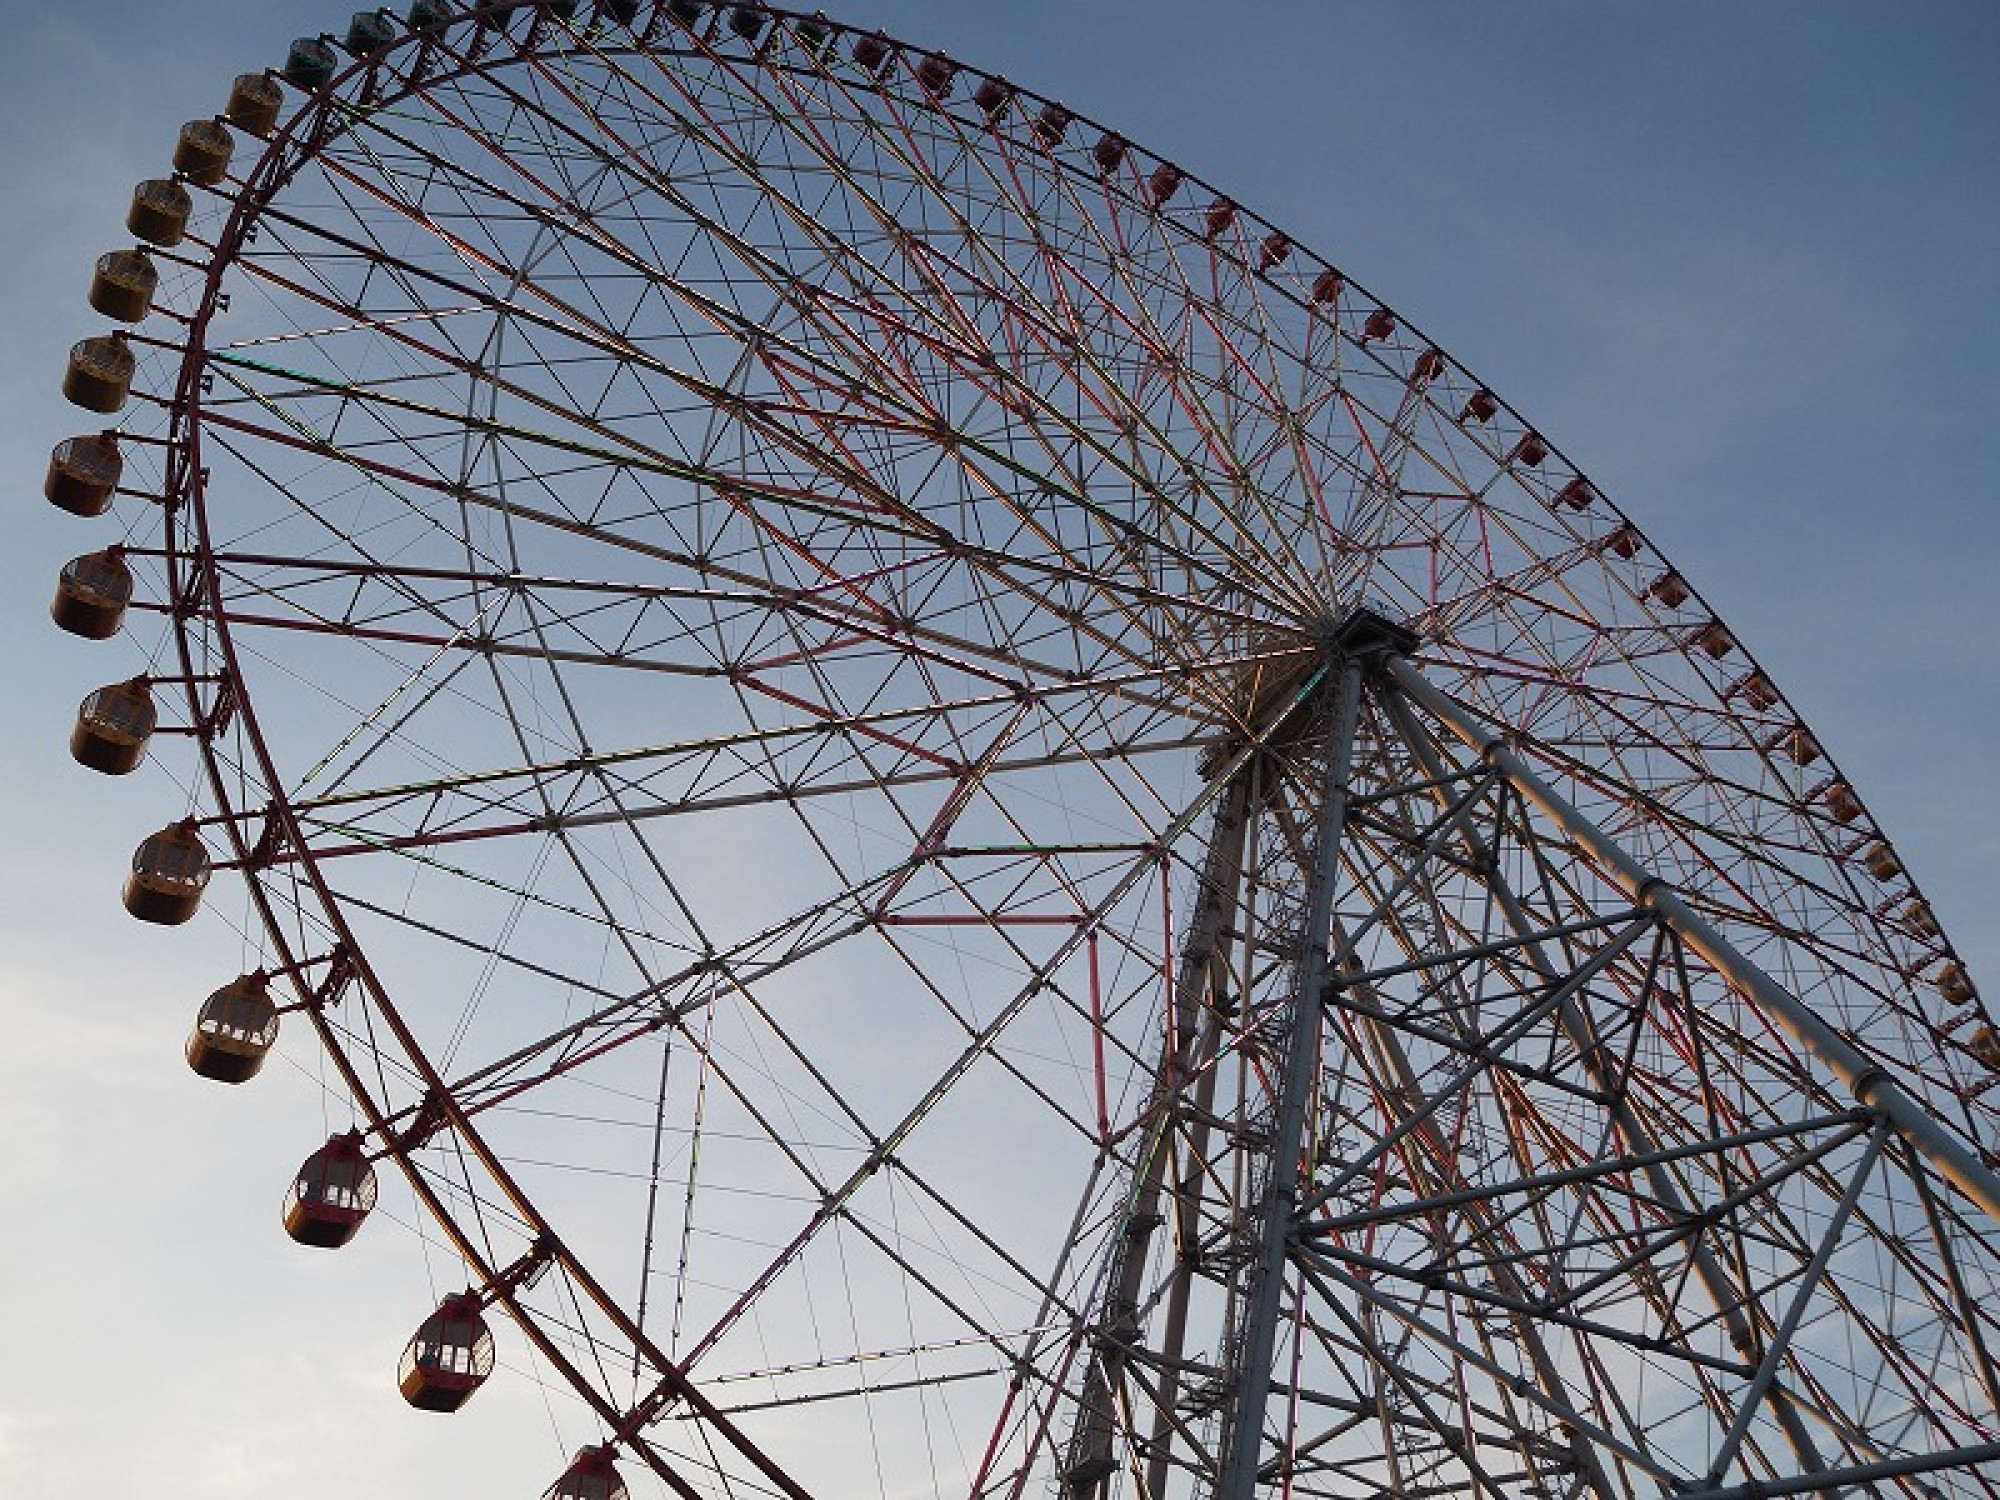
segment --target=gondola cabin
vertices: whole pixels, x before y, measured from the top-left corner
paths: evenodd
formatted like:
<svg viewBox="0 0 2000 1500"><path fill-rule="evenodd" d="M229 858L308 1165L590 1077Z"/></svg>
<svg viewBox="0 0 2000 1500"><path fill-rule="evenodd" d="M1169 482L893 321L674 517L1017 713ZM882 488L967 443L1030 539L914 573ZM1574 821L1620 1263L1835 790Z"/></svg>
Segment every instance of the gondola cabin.
<svg viewBox="0 0 2000 1500"><path fill-rule="evenodd" d="M1578 477L1570 480L1558 493L1556 497L1557 502L1573 509L1581 511L1589 508L1594 501L1594 492L1588 481Z"/></svg>
<svg viewBox="0 0 2000 1500"><path fill-rule="evenodd" d="M1956 1008L1966 1005L1974 998L1976 991L1962 965L1954 961L1946 964L1935 977L1935 984L1946 1005Z"/></svg>
<svg viewBox="0 0 2000 1500"><path fill-rule="evenodd" d="M1649 585L1647 593L1669 609L1677 609L1691 597L1689 588L1677 572L1669 571L1662 574Z"/></svg>
<svg viewBox="0 0 2000 1500"><path fill-rule="evenodd" d="M862 67L879 76L886 70L891 54L891 49L886 39L879 32L874 35L858 37L852 48L854 60ZM692 25L699 15L698 7L683 0L669 0L668 11L684 24Z"/></svg>
<svg viewBox="0 0 2000 1500"><path fill-rule="evenodd" d="M225 110L229 123L251 135L267 137L276 125L283 102L283 91L276 82L261 74L241 74L234 79Z"/></svg>
<svg viewBox="0 0 2000 1500"><path fill-rule="evenodd" d="M288 1236L300 1244L321 1248L338 1248L352 1240L377 1201L376 1175L364 1152L358 1131L335 1135L303 1162L286 1196L282 1220Z"/></svg>
<svg viewBox="0 0 2000 1500"><path fill-rule="evenodd" d="M66 438L53 448L45 480L45 495L51 504L81 517L94 517L107 511L123 473L123 461L114 432Z"/></svg>
<svg viewBox="0 0 2000 1500"><path fill-rule="evenodd" d="M927 92L935 98L942 100L950 94L955 79L959 70L957 64L942 56L932 55L926 57L919 65L917 71L918 81Z"/></svg>
<svg viewBox="0 0 2000 1500"><path fill-rule="evenodd" d="M99 414L117 413L126 402L137 363L120 329L109 336L86 339L73 346L62 382L63 395L75 405Z"/></svg>
<svg viewBox="0 0 2000 1500"><path fill-rule="evenodd" d="M1717 620L1713 620L1696 632L1692 638L1691 644L1698 646L1714 659L1720 659L1734 649L1735 642L1730 632Z"/></svg>
<svg viewBox="0 0 2000 1500"><path fill-rule="evenodd" d="M234 139L226 127L215 119L189 121L181 128L172 158L173 168L188 180L203 186L216 186L224 180L233 153Z"/></svg>
<svg viewBox="0 0 2000 1500"><path fill-rule="evenodd" d="M115 547L78 557L63 566L50 610L51 618L63 631L86 639L101 640L116 635L134 591L133 575L124 560L122 548Z"/></svg>
<svg viewBox="0 0 2000 1500"><path fill-rule="evenodd" d="M230 1084L246 1081L259 1072L279 1032L279 1017L264 974L244 975L212 993L203 1004L185 1047L189 1066L203 1077Z"/></svg>
<svg viewBox="0 0 2000 1500"><path fill-rule="evenodd" d="M342 45L350 55L358 57L372 53L390 44L399 31L388 11L357 11L352 17Z"/></svg>
<svg viewBox="0 0 2000 1500"><path fill-rule="evenodd" d="M482 1315L477 1297L470 1292L446 1297L435 1312L419 1328L405 1350L399 1370L400 1389L407 1403L420 1410L450 1412L460 1408L487 1378L494 1363L494 1341Z"/></svg>
<svg viewBox="0 0 2000 1500"><path fill-rule="evenodd" d="M338 56L330 45L317 38L299 38L291 44L280 76L286 81L306 92L316 92L330 83L338 66Z"/></svg>
<svg viewBox="0 0 2000 1500"><path fill-rule="evenodd" d="M137 249L129 251L114 251L98 257L86 299L93 309L120 322L139 323L149 315L159 282L158 271L149 256Z"/></svg>
<svg viewBox="0 0 2000 1500"><path fill-rule="evenodd" d="M1607 534L1598 545L1600 550L1628 560L1636 556L1640 549L1640 539L1635 529L1630 524L1621 524L1611 532Z"/></svg>
<svg viewBox="0 0 2000 1500"><path fill-rule="evenodd" d="M602 1447L587 1447L578 1451L573 1462L553 1488L547 1493L546 1500L628 1500L629 1492L618 1473L610 1449Z"/></svg>
<svg viewBox="0 0 2000 1500"><path fill-rule="evenodd" d="M1000 79L986 78L978 87L974 94L974 102L989 120L996 119L1002 114L1014 97L1014 90Z"/></svg>
<svg viewBox="0 0 2000 1500"><path fill-rule="evenodd" d="M831 45L833 37L822 12L810 18L800 18L793 22L794 33L800 43L815 56L823 55ZM619 24L630 25L636 16L639 0L602 0L600 10L611 15Z"/></svg>
<svg viewBox="0 0 2000 1500"><path fill-rule="evenodd" d="M136 185L127 218L128 229L140 239L162 248L172 248L183 240L192 210L192 199L183 186L170 179L149 179Z"/></svg>
<svg viewBox="0 0 2000 1500"><path fill-rule="evenodd" d="M211 860L191 821L168 826L146 839L136 850L122 897L127 911L137 919L160 925L179 925L193 918L211 874Z"/></svg>
<svg viewBox="0 0 2000 1500"><path fill-rule="evenodd" d="M1863 856L1864 861L1872 876L1879 882L1889 882L1901 874L1903 869L1899 859L1886 842L1876 842L1867 848Z"/></svg>
<svg viewBox="0 0 2000 1500"><path fill-rule="evenodd" d="M1844 825L1852 823L1861 816L1862 807L1851 786L1844 781L1834 781L1826 786L1822 794L1822 800L1835 822Z"/></svg>
<svg viewBox="0 0 2000 1500"><path fill-rule="evenodd" d="M138 769L158 720L147 679L142 677L97 689L82 701L70 743L71 755L81 765L107 775L124 775Z"/></svg>

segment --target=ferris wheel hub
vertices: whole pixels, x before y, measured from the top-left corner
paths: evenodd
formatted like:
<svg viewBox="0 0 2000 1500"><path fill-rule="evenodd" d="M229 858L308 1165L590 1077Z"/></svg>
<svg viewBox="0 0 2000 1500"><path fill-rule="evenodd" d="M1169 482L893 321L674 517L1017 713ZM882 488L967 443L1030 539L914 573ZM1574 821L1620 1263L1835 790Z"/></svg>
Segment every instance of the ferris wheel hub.
<svg viewBox="0 0 2000 1500"><path fill-rule="evenodd" d="M1351 608L1324 627L1324 642L1330 653L1372 664L1389 655L1406 656L1414 652L1422 639L1417 632L1374 606L1360 605Z"/></svg>

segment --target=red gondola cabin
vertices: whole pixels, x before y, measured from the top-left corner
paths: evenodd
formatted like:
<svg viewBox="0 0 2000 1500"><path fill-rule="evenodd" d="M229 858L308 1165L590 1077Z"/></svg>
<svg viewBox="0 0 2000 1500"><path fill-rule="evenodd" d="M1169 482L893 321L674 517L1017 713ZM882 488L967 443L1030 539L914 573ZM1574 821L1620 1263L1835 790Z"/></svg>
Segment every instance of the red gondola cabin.
<svg viewBox="0 0 2000 1500"><path fill-rule="evenodd" d="M587 1447L578 1451L573 1462L544 1500L628 1500L629 1493L613 1462L612 1450L605 1447Z"/></svg>
<svg viewBox="0 0 2000 1500"><path fill-rule="evenodd" d="M407 1402L420 1410L450 1412L462 1406L490 1374L494 1360L494 1343L475 1294L469 1292L446 1297L436 1312L421 1325L405 1350L399 1369L400 1390Z"/></svg>
<svg viewBox="0 0 2000 1500"><path fill-rule="evenodd" d="M334 1136L304 1161L285 1199L283 1221L287 1234L298 1243L319 1248L338 1248L352 1240L376 1202L377 1186L374 1170L364 1154L360 1133L351 1131Z"/></svg>

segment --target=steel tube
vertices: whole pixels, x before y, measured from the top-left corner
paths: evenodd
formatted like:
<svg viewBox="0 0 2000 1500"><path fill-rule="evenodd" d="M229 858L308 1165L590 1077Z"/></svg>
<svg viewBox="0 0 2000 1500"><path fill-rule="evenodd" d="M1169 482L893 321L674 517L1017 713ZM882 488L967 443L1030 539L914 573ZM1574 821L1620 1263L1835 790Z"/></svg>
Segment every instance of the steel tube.
<svg viewBox="0 0 2000 1500"><path fill-rule="evenodd" d="M1749 1481L1726 1488L1690 1492L1679 1496L1675 1500L1767 1500L1771 1497L1825 1493L1841 1487L1905 1477L1957 1467L1969 1467L2000 1462L2000 1443L1983 1443L1938 1453L1900 1456L1820 1474Z"/></svg>

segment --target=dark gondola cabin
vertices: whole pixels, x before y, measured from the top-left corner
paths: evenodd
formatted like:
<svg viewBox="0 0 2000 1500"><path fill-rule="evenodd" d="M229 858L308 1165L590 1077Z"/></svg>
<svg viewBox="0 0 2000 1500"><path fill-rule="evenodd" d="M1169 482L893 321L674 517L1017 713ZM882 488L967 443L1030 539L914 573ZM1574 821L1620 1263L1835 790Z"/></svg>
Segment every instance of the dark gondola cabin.
<svg viewBox="0 0 2000 1500"><path fill-rule="evenodd" d="M1570 480L1558 493L1556 497L1558 503L1579 511L1587 509L1591 506L1595 497L1589 482L1579 477Z"/></svg>
<svg viewBox="0 0 2000 1500"><path fill-rule="evenodd" d="M82 701L70 743L72 757L81 765L108 775L125 775L139 767L158 719L147 679L142 677L97 689Z"/></svg>
<svg viewBox="0 0 2000 1500"><path fill-rule="evenodd" d="M494 1344L476 1296L470 1292L446 1297L435 1312L419 1328L405 1350L399 1369L400 1390L408 1403L419 1410L451 1412L463 1405L490 1374L494 1359Z"/></svg>
<svg viewBox="0 0 2000 1500"><path fill-rule="evenodd" d="M1718 660L1734 649L1735 643L1732 635L1718 620L1714 620L1696 632L1690 643L1698 646L1711 657Z"/></svg>
<svg viewBox="0 0 2000 1500"><path fill-rule="evenodd" d="M1945 1003L1954 1008L1964 1006L1974 998L1976 991L1962 965L1954 961L1946 964L1935 977L1935 984Z"/></svg>
<svg viewBox="0 0 2000 1500"><path fill-rule="evenodd" d="M285 1198L283 1224L289 1236L300 1244L322 1248L338 1248L352 1240L377 1201L376 1175L364 1152L360 1133L351 1131L333 1136L302 1164Z"/></svg>
<svg viewBox="0 0 2000 1500"><path fill-rule="evenodd" d="M188 180L203 186L216 186L224 180L233 152L234 139L226 127L215 119L189 121L181 128L172 158L173 168Z"/></svg>
<svg viewBox="0 0 2000 1500"><path fill-rule="evenodd" d="M1628 560L1637 555L1640 549L1640 539L1635 529L1628 524L1620 524L1599 543L1600 550Z"/></svg>
<svg viewBox="0 0 2000 1500"><path fill-rule="evenodd" d="M1001 80L989 78L981 82L974 94L974 102L989 120L997 119L1005 110L1014 97L1014 90Z"/></svg>
<svg viewBox="0 0 2000 1500"><path fill-rule="evenodd" d="M1669 609L1678 608L1690 598L1690 590L1678 573L1669 571L1656 578L1648 588L1647 593Z"/></svg>
<svg viewBox="0 0 2000 1500"><path fill-rule="evenodd" d="M306 92L316 92L331 82L339 63L338 56L330 45L317 38L299 38L291 44L280 76L286 81Z"/></svg>
<svg viewBox="0 0 2000 1500"><path fill-rule="evenodd" d="M229 123L252 136L267 137L276 125L283 101L283 91L276 82L261 74L242 74L234 78L225 111Z"/></svg>
<svg viewBox="0 0 2000 1500"><path fill-rule="evenodd" d="M139 323L149 315L159 280L158 272L150 257L140 250L110 252L97 259L86 300L94 310L121 322Z"/></svg>
<svg viewBox="0 0 2000 1500"><path fill-rule="evenodd" d="M122 897L128 912L136 918L160 925L179 925L193 918L211 874L211 860L191 821L168 826L144 841L136 851Z"/></svg>
<svg viewBox="0 0 2000 1500"><path fill-rule="evenodd" d="M879 31L876 35L857 37L851 53L859 65L880 77L886 69L891 55L891 47ZM699 8L689 0L669 0L668 11L688 26L699 16Z"/></svg>
<svg viewBox="0 0 2000 1500"><path fill-rule="evenodd" d="M182 242L192 210L192 199L184 187L170 179L149 179L135 186L126 226L136 237L162 248L171 248Z"/></svg>
<svg viewBox="0 0 2000 1500"><path fill-rule="evenodd" d="M53 448L45 480L45 495L51 504L78 516L95 517L108 509L123 472L123 462L114 433L76 436L63 440Z"/></svg>
<svg viewBox="0 0 2000 1500"><path fill-rule="evenodd" d="M1876 842L1866 849L1863 858L1872 876L1879 882L1889 882L1901 874L1904 869L1895 853L1886 842Z"/></svg>
<svg viewBox="0 0 2000 1500"><path fill-rule="evenodd" d="M553 1488L547 1492L545 1500L628 1500L629 1493L615 1467L611 1450L601 1447L587 1447L578 1451L573 1462Z"/></svg>
<svg viewBox="0 0 2000 1500"><path fill-rule="evenodd" d="M71 403L90 411L106 415L118 412L126 402L137 363L127 344L122 329L108 336L86 339L73 346L62 383L63 394Z"/></svg>
<svg viewBox="0 0 2000 1500"><path fill-rule="evenodd" d="M390 44L398 34L398 28L387 11L361 11L354 13L341 46L352 56L364 56Z"/></svg>
<svg viewBox="0 0 2000 1500"><path fill-rule="evenodd" d="M64 631L86 639L101 640L116 634L133 593L134 580L120 547L115 547L74 558L63 567L50 611L52 620Z"/></svg>
<svg viewBox="0 0 2000 1500"><path fill-rule="evenodd" d="M247 1081L260 1070L279 1032L279 1017L264 974L254 973L240 977L212 993L204 1003L185 1046L190 1067L203 1077L231 1084Z"/></svg>

